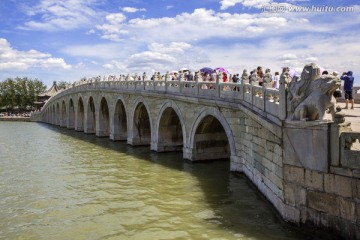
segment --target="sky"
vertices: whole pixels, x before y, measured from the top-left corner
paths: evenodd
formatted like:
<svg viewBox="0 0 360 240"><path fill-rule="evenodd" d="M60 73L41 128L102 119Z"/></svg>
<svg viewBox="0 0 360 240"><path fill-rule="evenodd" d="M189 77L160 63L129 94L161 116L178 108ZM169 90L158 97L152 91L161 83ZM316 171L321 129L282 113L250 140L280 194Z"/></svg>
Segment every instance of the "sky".
<svg viewBox="0 0 360 240"><path fill-rule="evenodd" d="M272 74L286 66L301 71L305 64L313 62L327 70L341 72L353 70L355 78L355 85L360 85L360 3L356 0L324 0L320 1L310 0L78 0L0 0L0 82L7 78L24 77L36 78L43 81L49 87L56 81L75 82L83 77L143 73L174 71L185 67L195 71L203 67L224 67L231 73L242 73L243 69L250 71L258 66L271 69Z"/></svg>

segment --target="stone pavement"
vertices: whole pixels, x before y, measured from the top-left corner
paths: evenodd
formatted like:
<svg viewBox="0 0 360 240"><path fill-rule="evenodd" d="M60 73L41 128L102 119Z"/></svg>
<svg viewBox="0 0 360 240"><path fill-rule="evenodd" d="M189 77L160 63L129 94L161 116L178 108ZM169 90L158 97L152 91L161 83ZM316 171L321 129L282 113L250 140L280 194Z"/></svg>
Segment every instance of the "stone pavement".
<svg viewBox="0 0 360 240"><path fill-rule="evenodd" d="M360 132L360 105L359 103L355 103L354 105L354 109L350 109L350 105L351 106L349 103L349 109L342 109L341 111L345 113L345 121L347 122L351 122L351 127L353 131ZM343 108L345 107L345 103L340 102L337 105Z"/></svg>

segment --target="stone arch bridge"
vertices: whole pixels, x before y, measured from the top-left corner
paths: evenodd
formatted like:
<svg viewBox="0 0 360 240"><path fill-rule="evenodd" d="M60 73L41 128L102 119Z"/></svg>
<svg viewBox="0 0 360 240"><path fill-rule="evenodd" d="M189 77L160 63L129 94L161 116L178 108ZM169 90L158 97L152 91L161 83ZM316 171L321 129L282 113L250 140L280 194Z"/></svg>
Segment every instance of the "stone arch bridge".
<svg viewBox="0 0 360 240"><path fill-rule="evenodd" d="M360 188L360 183L353 174L360 168L354 160L354 151L345 144L350 140L359 139L360 134L348 132L349 124L330 121L315 122L289 121L286 105L286 88L282 84L279 90L244 83L240 84L230 83L186 81L150 81L145 80L127 81L100 81L75 83L72 87L62 91L48 100L41 111L32 114L32 119L102 137L107 137L114 141L123 140L132 145L149 145L152 150L160 152L167 151L182 151L184 159L195 161L218 159L230 159L231 170L245 173L274 206L284 219L292 222L336 229L337 224L351 226L337 232L346 236L355 236L360 232L356 223L358 217L356 209L360 208L356 203L360 197L360 192L355 194L351 189L352 183ZM333 186L335 181L341 186Z"/></svg>

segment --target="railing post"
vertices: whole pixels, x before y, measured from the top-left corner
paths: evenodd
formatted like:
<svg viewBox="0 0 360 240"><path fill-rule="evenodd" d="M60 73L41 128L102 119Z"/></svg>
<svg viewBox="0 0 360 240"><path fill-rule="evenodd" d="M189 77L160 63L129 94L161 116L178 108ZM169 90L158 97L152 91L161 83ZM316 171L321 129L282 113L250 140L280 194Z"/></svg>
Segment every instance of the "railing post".
<svg viewBox="0 0 360 240"><path fill-rule="evenodd" d="M215 91L217 91L216 94L217 97L220 98L220 90L221 92L220 87L220 78L218 74L216 77L216 86Z"/></svg>
<svg viewBox="0 0 360 240"><path fill-rule="evenodd" d="M199 85L198 78L196 78L195 81L196 94L198 97L199 93Z"/></svg>
<svg viewBox="0 0 360 240"><path fill-rule="evenodd" d="M279 98L280 110L280 114L279 118L282 120L285 120L287 116L287 105L286 88L286 82L280 80L279 93Z"/></svg>
<svg viewBox="0 0 360 240"><path fill-rule="evenodd" d="M244 81L245 80L241 79L240 86L241 90L240 91L240 96L241 100L244 100L244 91L245 93L244 88Z"/></svg>
<svg viewBox="0 0 360 240"><path fill-rule="evenodd" d="M178 80L179 84L179 92L182 93L183 91L183 87L181 83L181 79Z"/></svg>
<svg viewBox="0 0 360 240"><path fill-rule="evenodd" d="M263 106L263 110L266 114L266 100L267 102L266 95L266 83L265 85L263 81L262 87L262 91L263 103L264 108Z"/></svg>

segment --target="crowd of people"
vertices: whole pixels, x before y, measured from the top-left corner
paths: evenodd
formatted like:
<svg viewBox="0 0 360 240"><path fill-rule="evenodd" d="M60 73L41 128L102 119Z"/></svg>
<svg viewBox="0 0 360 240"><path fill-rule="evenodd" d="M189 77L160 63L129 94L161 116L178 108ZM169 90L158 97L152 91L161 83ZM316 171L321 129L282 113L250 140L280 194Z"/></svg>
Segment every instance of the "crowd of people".
<svg viewBox="0 0 360 240"><path fill-rule="evenodd" d="M195 81L205 83L200 85L202 89L213 89L216 87L211 83L215 83L218 78L221 83L229 82L236 83L245 83L257 86L263 86L266 88L271 88L278 89L280 85L280 72L276 71L272 76L270 68L266 68L264 73L262 66L259 66L248 74L246 68L240 77L240 73L230 74L226 71L222 70L212 70L209 68L203 68L207 71L197 71L193 74L190 70L184 69L179 71L167 72L164 76L159 72L155 72L149 79L144 71L142 76L135 74L135 76L126 75L120 75L119 80L124 80L128 81L135 80L148 80L185 81ZM321 74L324 75L331 75L339 78L344 81L343 87L346 106L344 108L349 109L349 102L351 105L350 109L354 109L353 88L354 79L352 71L345 72L339 77L338 72L334 71L330 74L327 70L323 70ZM335 92L334 97L337 99L342 96L342 92L339 90ZM117 81L118 79L116 76L109 76L107 80L110 81ZM101 81L100 76L95 79L91 79L91 81ZM233 87L233 90L239 90L239 87ZM293 72L291 78L297 73Z"/></svg>

